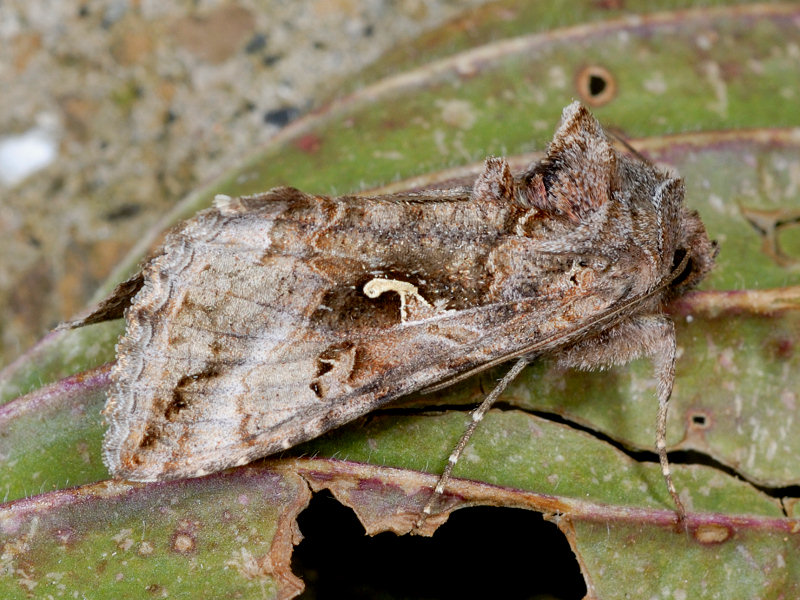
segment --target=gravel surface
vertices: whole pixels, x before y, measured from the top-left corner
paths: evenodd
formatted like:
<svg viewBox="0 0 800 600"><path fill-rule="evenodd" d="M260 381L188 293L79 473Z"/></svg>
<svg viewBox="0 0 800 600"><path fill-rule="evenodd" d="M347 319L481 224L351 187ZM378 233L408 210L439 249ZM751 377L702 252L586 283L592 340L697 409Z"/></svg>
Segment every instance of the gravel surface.
<svg viewBox="0 0 800 600"><path fill-rule="evenodd" d="M282 0L199 1L115 0L76 2L13 0L0 3L0 188L0 366L14 359L51 327L81 310L95 289L138 238L163 213L189 191L235 164L289 121L336 94L336 90L389 49L486 2L399 0Z"/></svg>

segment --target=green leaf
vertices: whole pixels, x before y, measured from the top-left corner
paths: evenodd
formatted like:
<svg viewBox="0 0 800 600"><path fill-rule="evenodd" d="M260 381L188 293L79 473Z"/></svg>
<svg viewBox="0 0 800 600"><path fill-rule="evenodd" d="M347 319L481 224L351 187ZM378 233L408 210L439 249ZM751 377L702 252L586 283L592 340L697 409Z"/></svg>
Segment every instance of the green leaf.
<svg viewBox="0 0 800 600"><path fill-rule="evenodd" d="M290 597L302 590L303 584L288 569L292 548L301 539L293 521L311 498L307 486L297 474L250 467L198 480L142 485L105 482L10 503L0 509L0 542L3 570L0 579L0 595L5 598L33 596L38 597L132 598L159 597L183 598L250 597Z"/></svg>
<svg viewBox="0 0 800 600"><path fill-rule="evenodd" d="M166 227L208 205L214 193L244 194L283 184L323 193L350 191L428 172L424 177L387 184L382 190L418 187L476 172L486 154L514 155L517 169L536 157L552 133L562 107L575 97L592 104L599 119L652 159L676 169L686 180L688 205L698 210L721 248L717 267L701 289L673 304L680 353L668 432L673 457L687 463L672 465L676 484L692 514L687 531L674 531L672 508L652 450L656 405L651 368L646 360L602 373L561 372L544 361L525 371L481 425L425 532L429 532L455 508L478 503L536 509L558 523L578 557L592 598L793 597L799 595L797 551L800 426L797 419L800 323L800 195L797 191L800 156L797 64L800 6L755 4L676 10L687 3L662 3L659 12L634 18L590 4L569 10L498 1L473 28L445 28L377 64L372 73L396 71L294 123L248 161L192 195L141 241L99 296L130 272ZM369 532L410 530L468 417L453 407L479 402L502 370L478 376L438 395L408 398L400 413L375 414L292 451L297 457L190 481L136 486L100 482L108 476L100 460L101 410L120 322L52 333L0 376L0 479L6 503L0 510L3 597L73 593L102 597L158 595L267 597L288 596L301 589L287 569L292 543L298 541L293 519L307 501L309 488L328 488L358 514ZM615 93L592 96L591 75ZM428 415L419 408L449 409Z"/></svg>

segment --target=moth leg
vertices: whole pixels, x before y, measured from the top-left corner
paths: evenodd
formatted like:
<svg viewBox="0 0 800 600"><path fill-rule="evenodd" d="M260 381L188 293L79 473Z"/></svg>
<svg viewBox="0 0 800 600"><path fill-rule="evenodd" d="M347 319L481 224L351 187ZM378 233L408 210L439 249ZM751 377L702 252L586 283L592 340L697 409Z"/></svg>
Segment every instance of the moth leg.
<svg viewBox="0 0 800 600"><path fill-rule="evenodd" d="M666 438L668 405L674 383L676 344L674 325L668 317L652 315L631 318L597 337L579 343L563 353L558 360L559 365L587 370L606 367L615 364L623 364L641 356L649 356L652 360L657 381L658 399L659 403L656 426L656 449L666 485L675 506L679 525L685 522L686 514L685 508L677 492L672 477L666 449Z"/></svg>
<svg viewBox="0 0 800 600"><path fill-rule="evenodd" d="M461 437L448 459L447 464L424 508L420 517L414 526L414 531L419 531L430 514L437 499L442 495L447 484L451 478L452 472L462 453L486 413L505 389L519 374L529 362L526 358L520 358L483 401L471 414L471 422Z"/></svg>

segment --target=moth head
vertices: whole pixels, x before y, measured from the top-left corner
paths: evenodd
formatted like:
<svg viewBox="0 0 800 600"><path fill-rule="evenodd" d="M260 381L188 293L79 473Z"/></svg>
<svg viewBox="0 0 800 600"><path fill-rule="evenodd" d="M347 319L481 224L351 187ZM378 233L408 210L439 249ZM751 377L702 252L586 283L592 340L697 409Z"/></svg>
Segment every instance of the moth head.
<svg viewBox="0 0 800 600"><path fill-rule="evenodd" d="M712 269L717 252L716 242L711 241L697 212L688 210L684 204L685 188L683 180L658 169L648 163L649 176L643 176L641 166L637 171L640 175L637 183L642 189L653 189L649 204L656 216L656 221L649 225L657 235L656 241L660 256L661 264L660 272L663 276L672 278L667 296L672 297L679 295L699 282ZM635 183L629 180L629 186L634 187Z"/></svg>
<svg viewBox="0 0 800 600"><path fill-rule="evenodd" d="M549 145L544 159L530 167L522 176L518 186L518 199L522 204L556 216L562 216L576 223L608 201L616 170L617 156L597 120L577 101L563 109L562 121Z"/></svg>
<svg viewBox="0 0 800 600"><path fill-rule="evenodd" d="M696 211L691 211L683 207L681 217L681 233L673 258L673 268L677 269L687 255L686 265L671 283L668 297L676 297L698 284L713 267L719 250L717 242L710 239L704 225Z"/></svg>

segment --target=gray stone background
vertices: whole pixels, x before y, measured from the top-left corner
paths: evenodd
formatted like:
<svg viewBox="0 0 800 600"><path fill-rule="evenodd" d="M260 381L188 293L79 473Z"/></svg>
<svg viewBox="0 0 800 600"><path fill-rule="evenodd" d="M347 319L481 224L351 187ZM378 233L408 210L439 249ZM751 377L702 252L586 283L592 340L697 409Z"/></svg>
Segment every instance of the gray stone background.
<svg viewBox="0 0 800 600"><path fill-rule="evenodd" d="M487 2L483 0L198 0L89 0L85 1L5 0L0 3L0 315L0 366L10 363L54 325L80 311L98 286L144 231L188 192L240 161L255 146L263 144L288 121L336 95L337 87L395 46ZM38 158L39 168L25 175Z"/></svg>

